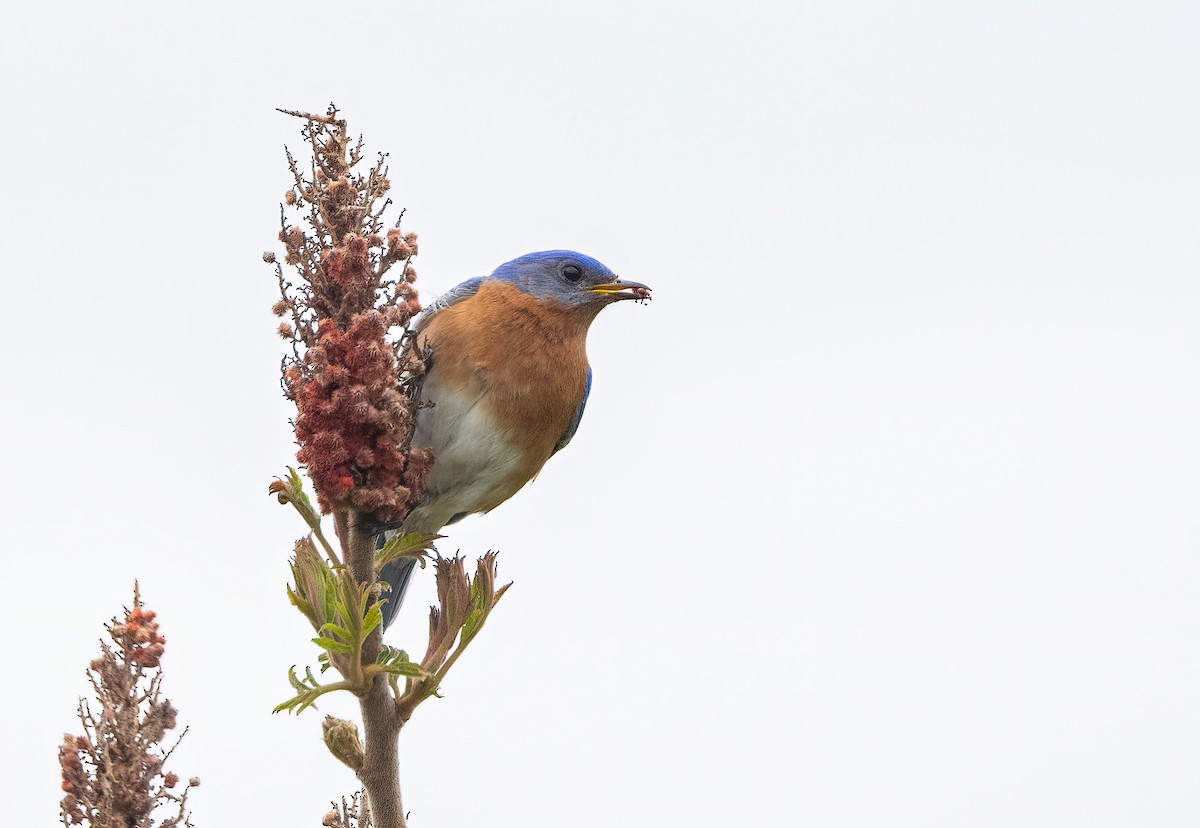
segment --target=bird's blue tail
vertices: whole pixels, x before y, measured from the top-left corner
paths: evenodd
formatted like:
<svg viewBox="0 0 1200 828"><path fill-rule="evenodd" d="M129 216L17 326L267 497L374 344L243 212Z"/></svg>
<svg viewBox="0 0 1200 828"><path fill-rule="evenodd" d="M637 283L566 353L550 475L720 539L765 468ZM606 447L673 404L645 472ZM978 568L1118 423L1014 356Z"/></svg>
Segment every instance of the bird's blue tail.
<svg viewBox="0 0 1200 828"><path fill-rule="evenodd" d="M415 558L400 558L384 565L380 572L380 579L390 585L390 589L381 596L385 601L382 608L384 630L390 625L398 613L417 563ZM382 535L379 542L381 546L383 542Z"/></svg>

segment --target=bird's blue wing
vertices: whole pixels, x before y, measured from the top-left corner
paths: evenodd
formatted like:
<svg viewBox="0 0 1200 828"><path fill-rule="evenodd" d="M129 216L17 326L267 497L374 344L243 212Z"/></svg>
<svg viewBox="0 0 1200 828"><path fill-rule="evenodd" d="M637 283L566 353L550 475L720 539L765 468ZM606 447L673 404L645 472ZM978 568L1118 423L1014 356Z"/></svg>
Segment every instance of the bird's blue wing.
<svg viewBox="0 0 1200 828"><path fill-rule="evenodd" d="M567 445L576 433L582 418L590 391L592 383L592 370L589 364L587 372L585 384L585 391L582 399L574 412L572 419L567 429L557 442L552 453L556 453Z"/></svg>
<svg viewBox="0 0 1200 828"><path fill-rule="evenodd" d="M412 329L419 333L437 313L446 308L475 294L486 277L475 277L461 283L436 299L421 311L412 323Z"/></svg>
<svg viewBox="0 0 1200 828"><path fill-rule="evenodd" d="M417 560L410 558L399 558L384 565L379 572L379 579L390 585L390 589L384 592L381 597L386 599L382 609L383 619L382 623L385 630L389 627L399 611L416 566ZM377 541L377 547L382 548L386 538L395 533L390 532L380 535Z"/></svg>

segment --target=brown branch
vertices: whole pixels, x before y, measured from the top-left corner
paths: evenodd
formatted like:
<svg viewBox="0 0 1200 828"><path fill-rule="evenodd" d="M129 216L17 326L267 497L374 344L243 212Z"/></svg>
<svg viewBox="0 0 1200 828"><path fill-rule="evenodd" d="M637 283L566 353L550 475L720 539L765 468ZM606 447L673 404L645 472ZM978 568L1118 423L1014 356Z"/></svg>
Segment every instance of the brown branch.
<svg viewBox="0 0 1200 828"><path fill-rule="evenodd" d="M359 699L364 728L364 760L359 776L369 799L372 822L377 828L406 828L400 789L398 761L398 738L402 724L395 699L386 676L381 674L375 676L367 693ZM353 510L338 510L334 516L345 559L355 580L362 584L375 583L375 536L363 528L363 515ZM382 647L382 624L370 634L363 648L361 664L365 667L375 663Z"/></svg>
<svg viewBox="0 0 1200 828"><path fill-rule="evenodd" d="M320 115L299 111L280 108L275 108L281 113L304 119L310 121L315 121L332 125L337 125L344 126L345 120L340 120L335 118L336 110L331 108L331 113L324 115Z"/></svg>

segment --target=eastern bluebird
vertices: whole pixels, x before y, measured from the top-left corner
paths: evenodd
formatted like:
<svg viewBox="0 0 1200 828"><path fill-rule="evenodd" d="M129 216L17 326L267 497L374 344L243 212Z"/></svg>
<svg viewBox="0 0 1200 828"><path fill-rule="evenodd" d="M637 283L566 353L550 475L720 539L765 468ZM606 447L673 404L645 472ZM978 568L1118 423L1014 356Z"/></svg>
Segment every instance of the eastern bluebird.
<svg viewBox="0 0 1200 828"><path fill-rule="evenodd" d="M528 254L500 266L490 276L466 280L427 307L413 323L418 346L429 353L421 397L433 404L418 412L413 445L433 449L435 460L422 501L402 523L399 532L436 532L470 514L487 512L504 502L535 477L550 457L569 443L578 428L591 387L592 373L584 347L589 326L601 309L619 300L650 298L647 285L620 279L598 260L572 251L556 250ZM380 577L391 586L383 611L385 627L394 620L416 563L403 558L384 566Z"/></svg>

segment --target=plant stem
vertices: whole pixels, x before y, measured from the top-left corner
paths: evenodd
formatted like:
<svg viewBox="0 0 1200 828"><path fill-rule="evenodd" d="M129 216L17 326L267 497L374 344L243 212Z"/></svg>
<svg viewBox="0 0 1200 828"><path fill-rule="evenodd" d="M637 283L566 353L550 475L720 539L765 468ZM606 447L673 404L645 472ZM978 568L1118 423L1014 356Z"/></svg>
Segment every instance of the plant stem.
<svg viewBox="0 0 1200 828"><path fill-rule="evenodd" d="M360 708L363 719L364 761L359 777L367 793L374 828L406 828L400 790L398 766L398 740L401 723L386 674L375 675L366 694L360 697ZM354 578L361 584L374 584L375 539L373 535L361 529L362 515L350 510L337 510L334 517L346 561ZM369 635L363 646L361 664L365 666L375 663L382 646L382 624Z"/></svg>

